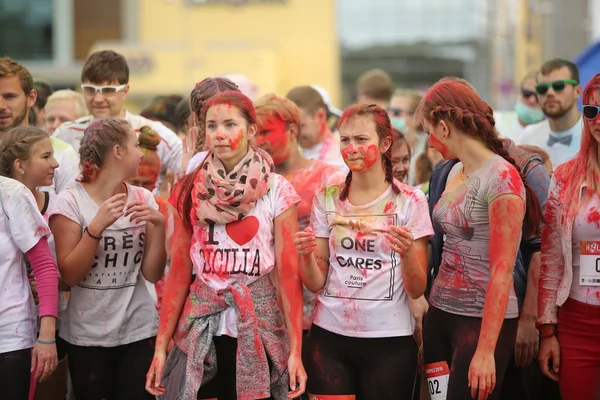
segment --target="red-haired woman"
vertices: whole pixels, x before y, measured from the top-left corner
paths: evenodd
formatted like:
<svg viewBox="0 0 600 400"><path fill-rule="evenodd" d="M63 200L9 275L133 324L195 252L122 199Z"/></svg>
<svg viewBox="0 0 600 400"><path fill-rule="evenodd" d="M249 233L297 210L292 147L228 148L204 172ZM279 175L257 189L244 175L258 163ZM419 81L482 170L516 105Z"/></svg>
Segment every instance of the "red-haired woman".
<svg viewBox="0 0 600 400"><path fill-rule="evenodd" d="M408 305L408 297L419 298L426 288L427 240L433 233L424 193L394 179L391 150L395 137L386 110L374 105L355 105L344 111L339 124L342 156L350 170L344 184L327 186L315 196L310 227L296 235L296 245L301 255L303 282L308 289L319 294L312 327L306 342L305 354L309 376L308 389L312 400L351 400L357 398L368 400L410 399L414 389L417 359L417 349L413 340L413 324Z"/></svg>
<svg viewBox="0 0 600 400"><path fill-rule="evenodd" d="M306 379L301 359L302 299L297 257L293 241L297 228L296 206L300 199L289 183L281 176L273 173L273 160L262 150L248 146L256 131L256 113L251 100L239 92L227 91L212 97L199 111L192 102L192 112L205 124L206 144L210 152L197 169L183 179L171 194L170 203L176 208L173 257L164 293L159 330L153 363L148 373L146 387L149 392L165 399L256 399L271 398L276 400L296 397L303 393ZM277 292L268 276L275 267L280 279L279 287L285 318L284 323L277 301ZM172 338L175 344L165 365L167 347ZM196 271L196 278L192 284L192 270Z"/></svg>
<svg viewBox="0 0 600 400"><path fill-rule="evenodd" d="M507 366L513 353L518 325L518 307L512 280L513 270L524 222L524 234L528 235L539 230L540 207L531 189L524 184L520 171L504 148L494 129L493 111L467 82L454 78L443 78L428 91L420 105L419 112L431 144L446 159L460 160L450 172L445 190L432 213L433 222L446 236L439 273L434 282L429 300L430 308L425 318L423 333L424 358L431 396L444 396L449 400L475 397L497 399Z"/></svg>
<svg viewBox="0 0 600 400"><path fill-rule="evenodd" d="M107 118L93 121L86 129L79 149L82 172L81 180L59 194L50 221L50 226L54 235L59 270L65 283L72 287L66 319L61 322L59 335L68 343L69 369L76 398L94 400L106 398L151 399L144 387L144 376L149 366L158 325L158 315L145 282L155 283L162 277L166 262L165 237L165 223L151 192L146 189L129 185L125 182L136 176L142 155L138 148L138 138L127 121L115 118Z"/></svg>
<svg viewBox="0 0 600 400"><path fill-rule="evenodd" d="M588 83L583 94L583 108L584 124L580 151L574 159L557 167L552 177L545 213L545 224L542 231L542 260L539 289L539 325L541 341L539 359L543 373L554 380L558 380L563 399L596 399L600 394L600 271L599 267L600 249L600 73Z"/></svg>

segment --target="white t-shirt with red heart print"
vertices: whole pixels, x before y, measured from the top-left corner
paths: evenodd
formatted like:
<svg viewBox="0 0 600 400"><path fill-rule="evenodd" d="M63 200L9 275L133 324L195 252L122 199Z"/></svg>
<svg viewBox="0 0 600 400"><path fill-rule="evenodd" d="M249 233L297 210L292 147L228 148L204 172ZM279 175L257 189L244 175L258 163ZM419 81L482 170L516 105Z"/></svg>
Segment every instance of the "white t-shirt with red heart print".
<svg viewBox="0 0 600 400"><path fill-rule="evenodd" d="M290 183L280 175L274 174L274 178L266 194L259 200L244 219L223 225L194 226L190 254L197 276L216 292L224 291L229 286L237 282L248 285L271 272L275 266L274 219L293 206L300 202L300 198ZM221 313L217 335L237 336L237 312L231 307Z"/></svg>
<svg viewBox="0 0 600 400"><path fill-rule="evenodd" d="M391 225L409 227L415 239L433 236L433 230L428 211L427 201L422 191L395 180L396 185L401 189L397 195L390 185L386 191L376 199L363 206L354 206L347 200L342 201L339 197L344 184L325 187L315 198L311 222L316 237L329 239L329 267L327 279L323 290L319 293L313 323L321 328L344 336L368 338L407 336L413 333L414 323L408 308L408 298L403 286L402 270L400 255L392 251L384 234Z"/></svg>

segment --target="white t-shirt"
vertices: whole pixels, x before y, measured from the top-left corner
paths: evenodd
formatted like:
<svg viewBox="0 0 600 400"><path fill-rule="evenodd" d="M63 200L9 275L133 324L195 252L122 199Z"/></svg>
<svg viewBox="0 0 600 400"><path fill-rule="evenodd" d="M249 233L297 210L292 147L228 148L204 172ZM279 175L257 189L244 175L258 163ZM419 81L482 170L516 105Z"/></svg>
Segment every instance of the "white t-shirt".
<svg viewBox="0 0 600 400"><path fill-rule="evenodd" d="M30 190L16 180L0 176L0 245L0 354L23 349L31 348L35 345L36 323L36 311L27 276L25 264L25 253L35 246L41 238L50 235L50 230L39 211L35 200Z"/></svg>
<svg viewBox="0 0 600 400"><path fill-rule="evenodd" d="M274 178L268 191L261 199L256 202L254 207L243 220L224 225L204 226L194 225L190 251L190 256L197 275L202 280L211 288L217 292L225 290L228 286L237 282L248 285L271 272L275 266L274 235L274 219L291 207L299 203L300 199L290 183L281 176L274 173ZM225 335L237 338L237 312L231 307L221 313L217 335Z"/></svg>
<svg viewBox="0 0 600 400"><path fill-rule="evenodd" d="M162 123L145 118L139 115L132 114L126 111L125 118L131 125L135 132L139 134L141 126L149 126L160 135L161 141L157 149L157 153L161 162L161 172L158 180L156 186L158 188L167 170L177 173L181 172L182 166L182 142L178 135L172 131ZM80 147L80 143L86 129L93 120L93 116L87 116L72 122L66 122L56 129L53 135L69 144L78 152Z"/></svg>
<svg viewBox="0 0 600 400"><path fill-rule="evenodd" d="M391 185L379 198L363 206L354 206L347 200L343 201L339 198L343 185L328 186L315 197L311 222L316 237L329 238L329 268L327 280L323 289L319 294L313 324L330 331L344 336L368 338L406 336L412 334L414 327L403 285L400 256L390 249L389 243L383 233L390 225L410 227L415 239L434 235L429 215L427 201L422 191L395 180L396 185L401 189L399 194L394 193Z"/></svg>
<svg viewBox="0 0 600 400"><path fill-rule="evenodd" d="M304 157L313 160L317 160L340 168L344 173L348 173L348 168L341 155L340 146L340 139L339 134L330 133L323 142L320 143L309 149L301 148L300 149Z"/></svg>
<svg viewBox="0 0 600 400"><path fill-rule="evenodd" d="M495 126L501 137L511 139L513 142L518 143L524 131L524 128L519 121L516 111L495 111L494 114Z"/></svg>
<svg viewBox="0 0 600 400"><path fill-rule="evenodd" d="M583 120L581 116L578 121L570 128L564 131L558 132L552 132L550 128L549 121L545 120L535 124L529 125L525 127L521 139L518 144L526 144L540 147L548 153L554 169L559 165L564 163L573 159L580 149L583 124ZM547 144L551 133L557 137L572 135L571 143L568 145L557 142L550 146Z"/></svg>
<svg viewBox="0 0 600 400"><path fill-rule="evenodd" d="M113 347L138 341L157 335L158 315L141 272L146 232L146 222L135 224L129 220L129 216L122 216L102 233L103 239L99 241L94 263L88 275L76 286L72 287L65 321L61 321L60 336L69 343L81 346ZM99 206L88 194L84 187L79 183L58 194L57 206L53 211L53 215L62 215L80 225L82 233L98 212ZM136 201L142 201L158 209L153 195L144 188L128 185L127 204Z"/></svg>

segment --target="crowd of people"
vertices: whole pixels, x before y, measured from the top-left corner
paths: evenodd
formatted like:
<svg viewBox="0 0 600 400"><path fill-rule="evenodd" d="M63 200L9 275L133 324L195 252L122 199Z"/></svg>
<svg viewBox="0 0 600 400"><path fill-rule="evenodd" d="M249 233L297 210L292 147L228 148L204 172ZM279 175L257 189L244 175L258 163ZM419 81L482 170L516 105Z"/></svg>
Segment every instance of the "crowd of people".
<svg viewBox="0 0 600 400"><path fill-rule="evenodd" d="M194 85L189 96L159 95L137 116L124 108L130 88L128 63L122 55L108 50L90 54L82 69L80 90L57 90L33 77L23 65L7 57L0 59L0 398L14 400L77 400L308 399L313 400L600 399L600 266L600 73L582 89L576 64L564 59L552 59L522 79L514 112L494 111L465 79L445 77L423 92L395 87L389 75L378 69L365 72L356 83L356 103L341 111L334 107L325 89L315 85L296 86L284 95L272 93L257 97L226 77L209 77Z"/></svg>

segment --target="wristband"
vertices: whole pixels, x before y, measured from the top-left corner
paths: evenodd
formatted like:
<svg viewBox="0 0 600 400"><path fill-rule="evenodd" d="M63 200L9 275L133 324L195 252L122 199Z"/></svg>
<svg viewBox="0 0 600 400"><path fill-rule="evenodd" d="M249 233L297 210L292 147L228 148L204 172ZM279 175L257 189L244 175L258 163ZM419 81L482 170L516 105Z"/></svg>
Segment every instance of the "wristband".
<svg viewBox="0 0 600 400"><path fill-rule="evenodd" d="M540 330L540 336L539 334L540 339L550 338L556 335L556 330L557 332L556 325L553 325L552 330L550 333L542 334Z"/></svg>
<svg viewBox="0 0 600 400"><path fill-rule="evenodd" d="M53 339L49 341L45 341L38 338L36 341L41 344L49 345L52 344L56 343L56 338Z"/></svg>
<svg viewBox="0 0 600 400"><path fill-rule="evenodd" d="M91 238L96 240L100 240L104 237L100 236L96 236L91 233L90 232L87 226L86 228L85 226L84 231L84 232L88 234Z"/></svg>

